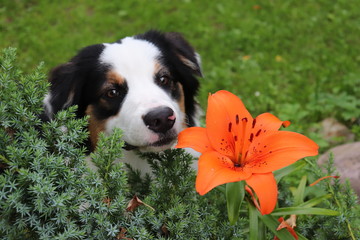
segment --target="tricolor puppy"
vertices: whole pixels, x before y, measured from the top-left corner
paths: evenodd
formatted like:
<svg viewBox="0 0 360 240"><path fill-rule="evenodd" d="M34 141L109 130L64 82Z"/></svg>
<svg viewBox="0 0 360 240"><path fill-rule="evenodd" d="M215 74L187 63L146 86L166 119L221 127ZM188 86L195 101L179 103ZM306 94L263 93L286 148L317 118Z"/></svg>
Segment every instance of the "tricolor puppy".
<svg viewBox="0 0 360 240"><path fill-rule="evenodd" d="M178 134L182 129L196 125L197 104L194 98L199 86L196 76L201 76L200 61L199 56L185 39L178 33L162 33L155 31L150 31L143 34L125 38L113 43L98 44L86 47L68 62L57 67L50 73L51 88L44 101L46 117L51 119L54 114L73 105L78 105L77 117L89 116L89 150L96 148L99 132L111 133L114 128L121 128L123 132L123 140L125 141L127 150L137 149L143 152L154 151L160 151L170 148L176 141ZM131 158L125 160L141 170L143 162L133 162Z"/></svg>

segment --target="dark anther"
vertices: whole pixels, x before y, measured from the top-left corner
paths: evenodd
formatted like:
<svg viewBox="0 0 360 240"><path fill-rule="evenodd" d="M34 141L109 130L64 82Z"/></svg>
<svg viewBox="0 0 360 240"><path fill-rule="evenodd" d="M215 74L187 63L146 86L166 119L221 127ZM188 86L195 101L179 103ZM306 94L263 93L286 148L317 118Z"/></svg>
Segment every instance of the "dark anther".
<svg viewBox="0 0 360 240"><path fill-rule="evenodd" d="M241 120L244 122L248 122L248 119L246 117Z"/></svg>
<svg viewBox="0 0 360 240"><path fill-rule="evenodd" d="M238 163L234 163L234 167L240 167L242 166Z"/></svg>
<svg viewBox="0 0 360 240"><path fill-rule="evenodd" d="M231 132L232 127L232 123L230 122L228 126L228 131Z"/></svg>
<svg viewBox="0 0 360 240"><path fill-rule="evenodd" d="M256 119L253 119L252 126L252 128L254 128L256 124Z"/></svg>
<svg viewBox="0 0 360 240"><path fill-rule="evenodd" d="M235 142L236 141L238 140L238 139L236 135L234 137Z"/></svg>
<svg viewBox="0 0 360 240"><path fill-rule="evenodd" d="M253 133L251 133L249 141L252 142L253 141L253 137L254 137Z"/></svg>
<svg viewBox="0 0 360 240"><path fill-rule="evenodd" d="M261 131L261 129L254 135L257 137L258 137Z"/></svg>
<svg viewBox="0 0 360 240"><path fill-rule="evenodd" d="M239 124L239 117L240 116L236 115L236 124Z"/></svg>

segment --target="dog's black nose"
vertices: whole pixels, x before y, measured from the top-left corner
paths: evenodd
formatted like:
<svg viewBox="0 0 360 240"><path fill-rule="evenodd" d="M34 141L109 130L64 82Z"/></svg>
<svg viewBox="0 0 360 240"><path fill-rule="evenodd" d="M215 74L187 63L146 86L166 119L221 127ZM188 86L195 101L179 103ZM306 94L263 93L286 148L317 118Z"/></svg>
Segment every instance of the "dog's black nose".
<svg viewBox="0 0 360 240"><path fill-rule="evenodd" d="M144 116L143 115L143 120L146 126L151 130L157 133L164 133L173 127L174 124L176 119L174 113L174 112L171 108L167 107L158 107L153 109Z"/></svg>

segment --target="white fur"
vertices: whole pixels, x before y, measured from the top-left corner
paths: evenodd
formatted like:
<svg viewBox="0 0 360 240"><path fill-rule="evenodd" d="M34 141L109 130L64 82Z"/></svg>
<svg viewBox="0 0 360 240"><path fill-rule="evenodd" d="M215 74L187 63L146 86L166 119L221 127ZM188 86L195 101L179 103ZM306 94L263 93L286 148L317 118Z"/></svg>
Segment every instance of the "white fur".
<svg viewBox="0 0 360 240"><path fill-rule="evenodd" d="M105 44L105 48L100 57L101 62L111 66L112 71L114 71L124 78L128 86L128 92L117 115L110 118L107 122L105 131L110 134L114 128L121 128L123 131L123 140L132 145L139 146L140 151L158 151L170 148L171 144L159 147L149 146L159 140L159 135L146 127L143 120L143 116L147 114L152 109L161 106L165 106L171 108L174 112L176 119L175 123L171 131L176 135L181 131L185 115L180 109L178 103L172 99L165 91L154 82L155 68L161 53L156 46L149 42L142 40L135 39L131 37L127 37L120 42L122 43Z"/></svg>
<svg viewBox="0 0 360 240"><path fill-rule="evenodd" d="M44 98L43 103L46 115L51 119L52 119L52 115L53 111L52 106L50 103L50 101L52 97L50 93L47 93Z"/></svg>

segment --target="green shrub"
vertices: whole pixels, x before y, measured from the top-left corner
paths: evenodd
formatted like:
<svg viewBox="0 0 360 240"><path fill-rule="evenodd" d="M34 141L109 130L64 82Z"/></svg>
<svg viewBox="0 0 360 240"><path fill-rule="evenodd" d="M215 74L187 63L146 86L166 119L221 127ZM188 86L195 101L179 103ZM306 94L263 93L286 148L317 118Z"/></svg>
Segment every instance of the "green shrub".
<svg viewBox="0 0 360 240"><path fill-rule="evenodd" d="M212 204L210 198L203 198L196 194L193 185L195 174L190 167L192 157L180 151L169 151L151 160L155 175L160 176L151 182L142 180L149 190L146 196L142 194L148 204L154 207L155 211L141 206L133 212L126 212L127 205L138 188L141 192L146 188L133 186L129 189L127 174L122 163L112 164L115 159L121 157L121 130L116 130L112 136L102 136L96 151L89 156L99 169L96 173L87 168L85 161L86 155L82 144L88 136L86 129L87 119L75 119L75 107L58 113L53 121L43 123L38 118L42 110L42 100L48 88L40 66L31 75L23 75L15 66L15 49L5 49L1 58L0 107L0 159L1 163L0 188L0 236L4 239L113 239L126 229L126 236L137 239L151 239L165 237L179 239L212 238L237 234L235 228L226 225L226 216ZM137 175L131 174L130 179L136 179Z"/></svg>
<svg viewBox="0 0 360 240"><path fill-rule="evenodd" d="M77 108L72 107L57 114L52 122L41 122L38 117L42 111L42 100L48 88L41 65L31 74L24 74L16 68L15 49L4 49L0 62L1 69L0 76L0 239L186 239L246 239L249 231L246 206L242 206L240 219L234 226L229 225L226 214L226 203L222 191L214 190L205 196L200 196L195 192L194 185L195 173L191 168L192 157L181 150L169 150L159 154L147 154L143 156L152 167L153 174L144 178L137 172L127 168L121 163L113 164L114 160L120 157L122 148L121 131L117 130L110 136L101 135L97 150L88 157L82 143L89 137L86 129L87 119L76 119L74 113ZM322 207L334 209L341 213L340 217L299 216L297 232L310 239L344 239L359 237L359 208L356 204L356 197L348 185L341 185L337 180L334 185L319 183L312 192L307 193L307 197L329 192L333 197L322 203ZM298 178L293 176L280 182L279 204L283 207L292 205L289 187L298 185ZM314 180L325 175L314 165L308 163L304 173ZM129 210L129 203L135 194L145 203L135 208ZM91 158L99 170L95 173L87 167L85 158ZM272 240L273 234L269 231L266 236ZM334 174L330 164L328 174Z"/></svg>
<svg viewBox="0 0 360 240"><path fill-rule="evenodd" d="M86 119L75 119L74 108L59 113L52 122L42 123L38 117L42 110L42 99L47 89L47 85L40 67L29 75L24 75L16 69L14 61L15 55L15 49L6 49L1 60L0 110L1 122L0 132L1 140L0 156L3 168L0 177L0 236L5 239L107 239L111 236L115 236L119 230L119 226L124 224L124 218L118 218L123 212L126 202L127 184L126 175L120 164L110 167L106 178L88 170L84 163L85 151L81 144L88 136L85 127L87 123ZM120 136L118 131L113 136L102 139L102 143L111 144L115 142L114 147L94 154L93 158L98 160L100 166L108 164L120 153L121 143L117 143ZM109 207L103 200L110 195L113 200Z"/></svg>

